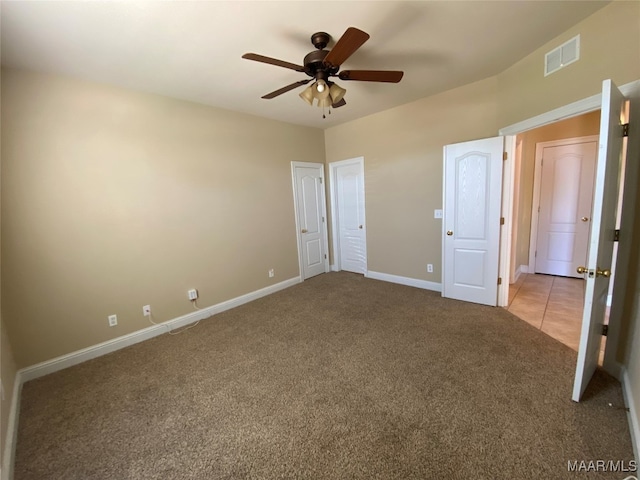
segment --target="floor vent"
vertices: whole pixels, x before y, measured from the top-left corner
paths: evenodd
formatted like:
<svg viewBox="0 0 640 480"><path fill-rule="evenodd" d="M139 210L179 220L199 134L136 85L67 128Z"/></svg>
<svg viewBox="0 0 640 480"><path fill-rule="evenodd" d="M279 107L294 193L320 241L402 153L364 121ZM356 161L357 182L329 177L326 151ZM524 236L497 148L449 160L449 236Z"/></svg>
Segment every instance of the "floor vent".
<svg viewBox="0 0 640 480"><path fill-rule="evenodd" d="M577 35L560 46L549 52L545 56L545 71L544 75L547 76L578 60L580 55L580 35Z"/></svg>

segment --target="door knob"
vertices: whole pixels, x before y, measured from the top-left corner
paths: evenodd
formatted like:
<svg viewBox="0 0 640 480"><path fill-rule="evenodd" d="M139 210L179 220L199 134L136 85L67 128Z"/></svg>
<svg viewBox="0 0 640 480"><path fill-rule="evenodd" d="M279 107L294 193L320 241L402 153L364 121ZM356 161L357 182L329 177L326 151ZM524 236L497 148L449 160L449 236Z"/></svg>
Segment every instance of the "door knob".
<svg viewBox="0 0 640 480"><path fill-rule="evenodd" d="M359 227L359 229L363 229L363 225L359 225L358 229Z"/></svg>
<svg viewBox="0 0 640 480"><path fill-rule="evenodd" d="M598 267L596 270L596 276L602 276L606 278L609 278L611 273L610 270L600 270Z"/></svg>
<svg viewBox="0 0 640 480"><path fill-rule="evenodd" d="M453 235L453 231L449 230L445 233L449 236L452 236Z"/></svg>
<svg viewBox="0 0 640 480"><path fill-rule="evenodd" d="M581 221L586 222L589 220L588 217L584 217L584 215L581 219Z"/></svg>
<svg viewBox="0 0 640 480"><path fill-rule="evenodd" d="M306 233L309 231L307 229L303 229L302 228L301 233Z"/></svg>
<svg viewBox="0 0 640 480"><path fill-rule="evenodd" d="M576 270L578 274L583 274L587 272L589 270L586 267L582 266L578 266Z"/></svg>

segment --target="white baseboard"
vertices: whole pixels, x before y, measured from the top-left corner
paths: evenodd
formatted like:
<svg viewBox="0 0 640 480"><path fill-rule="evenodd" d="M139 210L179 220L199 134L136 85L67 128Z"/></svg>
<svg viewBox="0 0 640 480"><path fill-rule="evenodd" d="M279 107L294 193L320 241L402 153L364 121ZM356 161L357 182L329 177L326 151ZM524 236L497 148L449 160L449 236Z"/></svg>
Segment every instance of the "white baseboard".
<svg viewBox="0 0 640 480"><path fill-rule="evenodd" d="M108 341L19 370L16 375L7 432L7 439L3 457L2 480L12 480L19 413L20 396L23 383L95 358L166 333L170 329L180 328L268 295L302 282L302 277L298 276L284 281L182 316Z"/></svg>
<svg viewBox="0 0 640 480"><path fill-rule="evenodd" d="M636 404L634 400L627 369L623 367L622 378L622 388L626 406L629 408L628 415L629 426L634 454L636 460L640 459L640 452L639 448L640 436L640 423L638 417L638 412L636 408Z"/></svg>
<svg viewBox="0 0 640 480"><path fill-rule="evenodd" d="M170 329L180 328L219 313L244 304L292 286L301 282L301 277L299 276L264 288L182 316L126 335L31 366L20 370L23 382L37 378L115 351L166 333Z"/></svg>
<svg viewBox="0 0 640 480"><path fill-rule="evenodd" d="M335 264L331 264L330 267L330 271L335 272L339 271L336 265Z"/></svg>
<svg viewBox="0 0 640 480"><path fill-rule="evenodd" d="M432 282L424 280L418 279L371 271L366 271L365 277L388 282L430 290L440 292L442 291L442 287L441 283Z"/></svg>
<svg viewBox="0 0 640 480"><path fill-rule="evenodd" d="M19 370L15 377L12 397L11 399L4 450L2 453L3 457L3 468L0 478L3 480L11 480L13 477L13 469L15 454L15 448L17 437L18 418L20 401L21 390L23 381Z"/></svg>

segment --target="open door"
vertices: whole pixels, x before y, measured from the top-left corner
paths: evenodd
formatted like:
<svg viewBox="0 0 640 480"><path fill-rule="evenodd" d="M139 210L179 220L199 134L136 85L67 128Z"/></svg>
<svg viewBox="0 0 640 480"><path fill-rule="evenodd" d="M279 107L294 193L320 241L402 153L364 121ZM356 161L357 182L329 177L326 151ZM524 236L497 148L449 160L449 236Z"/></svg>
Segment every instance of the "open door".
<svg viewBox="0 0 640 480"><path fill-rule="evenodd" d="M623 135L621 115L625 98L611 80L605 80L603 84L599 148L596 167L591 228L587 264L578 268L579 273L586 273L585 299L583 319L572 399L577 402L584 392L597 366L606 308L610 272L612 268L612 260L618 193L618 184Z"/></svg>
<svg viewBox="0 0 640 480"><path fill-rule="evenodd" d="M497 305L502 178L504 143L504 137L497 137L444 146L443 259L442 296L455 299L494 306Z"/></svg>

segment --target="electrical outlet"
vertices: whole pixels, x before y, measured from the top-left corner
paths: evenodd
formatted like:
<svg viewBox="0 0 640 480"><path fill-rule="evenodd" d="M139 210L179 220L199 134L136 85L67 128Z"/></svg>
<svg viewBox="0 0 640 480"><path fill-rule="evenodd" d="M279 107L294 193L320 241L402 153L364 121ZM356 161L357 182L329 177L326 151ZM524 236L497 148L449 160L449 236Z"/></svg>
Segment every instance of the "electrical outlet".
<svg viewBox="0 0 640 480"><path fill-rule="evenodd" d="M150 316L151 314L151 309L150 305L146 305L142 307L144 317L145 316Z"/></svg>
<svg viewBox="0 0 640 480"><path fill-rule="evenodd" d="M429 273L433 273L433 264L428 264L427 267L427 272Z"/></svg>
<svg viewBox="0 0 640 480"><path fill-rule="evenodd" d="M116 326L117 324L117 315L113 314L115 315L109 315L108 318L108 322L110 327Z"/></svg>
<svg viewBox="0 0 640 480"><path fill-rule="evenodd" d="M198 291L195 289L192 289L188 290L188 297L190 301L196 300L198 297Z"/></svg>
<svg viewBox="0 0 640 480"><path fill-rule="evenodd" d="M274 269L270 269L268 272L268 274L269 278L273 278L275 276L275 272Z"/></svg>

